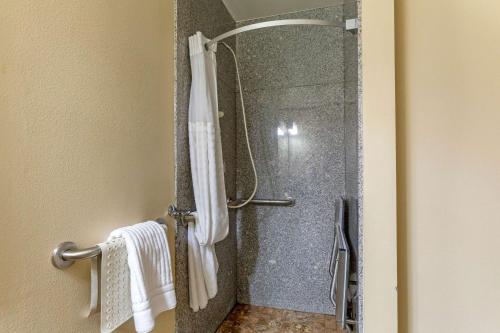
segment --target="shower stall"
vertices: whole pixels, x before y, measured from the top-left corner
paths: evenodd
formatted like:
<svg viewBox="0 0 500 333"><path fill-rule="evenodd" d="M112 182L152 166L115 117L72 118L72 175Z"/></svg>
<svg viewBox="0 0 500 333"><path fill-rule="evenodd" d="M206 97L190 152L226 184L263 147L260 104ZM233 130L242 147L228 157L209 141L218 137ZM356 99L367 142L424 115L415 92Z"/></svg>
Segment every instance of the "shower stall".
<svg viewBox="0 0 500 333"><path fill-rule="evenodd" d="M254 175L246 141L241 96L244 101L249 141L257 171L259 185L255 194L257 201L242 208L229 211L230 230L227 238L215 246L219 261L218 294L203 311L193 312L189 306L187 228L179 216L176 243L176 290L177 294L176 329L177 333L214 333L237 303L318 314L335 315L336 310L331 298L332 275L330 271L335 234L335 202L343 198L345 233L350 253L348 283L349 328L362 333L362 299L361 197L360 164L361 144L359 138L360 121L359 32L359 0L333 1L330 6L235 22L221 0L178 0L176 4L176 83L175 87L176 173L177 209L195 209L190 168L188 130L188 111L191 76L189 60L188 37L200 30L208 39L223 35L225 43L234 50L239 67L240 88L233 54L220 45L217 50L218 101L227 197L235 199L247 199L254 189ZM240 32L253 25L270 27ZM280 25L281 20L294 20L295 24ZM235 34L222 35L239 28Z"/></svg>

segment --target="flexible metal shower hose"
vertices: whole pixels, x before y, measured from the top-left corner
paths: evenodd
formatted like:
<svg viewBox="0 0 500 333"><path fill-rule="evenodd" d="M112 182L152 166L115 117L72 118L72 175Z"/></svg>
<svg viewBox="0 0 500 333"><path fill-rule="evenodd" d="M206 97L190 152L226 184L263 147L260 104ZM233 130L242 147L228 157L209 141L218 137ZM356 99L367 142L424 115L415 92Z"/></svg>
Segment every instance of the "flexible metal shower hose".
<svg viewBox="0 0 500 333"><path fill-rule="evenodd" d="M240 97L244 127L246 141L249 155L254 175L254 188L252 194L245 201L240 204L236 205L228 205L228 208L234 209L241 208L249 204L252 199L254 198L257 191L258 185L258 177L252 152L250 145L247 125L246 116L245 105L244 101L240 75L239 66L236 55L233 49L225 42L221 42L222 46L223 45L231 52L234 59L236 70L238 84L240 93Z"/></svg>

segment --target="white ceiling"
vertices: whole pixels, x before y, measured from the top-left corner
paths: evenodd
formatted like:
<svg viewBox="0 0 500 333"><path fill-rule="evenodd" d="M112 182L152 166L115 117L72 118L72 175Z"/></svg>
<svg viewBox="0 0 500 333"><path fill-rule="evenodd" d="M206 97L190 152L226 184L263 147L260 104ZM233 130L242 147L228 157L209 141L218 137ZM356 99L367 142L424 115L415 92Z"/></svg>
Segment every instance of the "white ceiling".
<svg viewBox="0 0 500 333"><path fill-rule="evenodd" d="M309 9L329 6L344 2L341 0L222 0L235 20L239 21L263 17Z"/></svg>

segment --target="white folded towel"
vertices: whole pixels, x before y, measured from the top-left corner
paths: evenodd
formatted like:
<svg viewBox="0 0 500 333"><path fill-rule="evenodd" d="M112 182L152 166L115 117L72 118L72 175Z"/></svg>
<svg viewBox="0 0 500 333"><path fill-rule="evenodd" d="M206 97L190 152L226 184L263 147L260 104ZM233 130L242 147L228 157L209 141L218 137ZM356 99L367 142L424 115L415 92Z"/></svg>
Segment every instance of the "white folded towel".
<svg viewBox="0 0 500 333"><path fill-rule="evenodd" d="M165 227L153 221L150 221L114 230L110 235L110 238L124 238L128 254L128 264L130 272L130 282L132 306L136 331L139 333L147 333L152 331L155 325L155 317L162 312L176 307L176 299L172 275L171 260L165 231Z"/></svg>

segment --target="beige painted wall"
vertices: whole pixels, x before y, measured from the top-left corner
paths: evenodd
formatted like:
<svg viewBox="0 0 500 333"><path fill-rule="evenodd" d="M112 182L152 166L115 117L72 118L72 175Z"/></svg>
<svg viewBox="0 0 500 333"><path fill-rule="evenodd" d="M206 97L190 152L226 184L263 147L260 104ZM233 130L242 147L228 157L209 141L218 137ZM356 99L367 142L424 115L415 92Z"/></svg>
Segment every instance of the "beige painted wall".
<svg viewBox="0 0 500 333"><path fill-rule="evenodd" d="M0 332L85 333L100 331L96 317L89 319L82 316L89 299L89 264L83 261L64 271L57 270L50 265L49 255L53 247L61 241L72 240L83 247L102 241L113 228L164 215L165 208L173 199L173 30L173 9L171 0L140 1L126 0L47 1L1 0L0 5L0 210L1 218L0 241ZM173 332L173 311L160 316L157 332ZM121 332L133 332L130 325Z"/></svg>
<svg viewBox="0 0 500 333"><path fill-rule="evenodd" d="M399 224L398 237L399 241L400 333L460 332L500 332L500 261L499 256L500 204L500 2L485 0L469 1L459 0L396 0L397 34L398 192Z"/></svg>
<svg viewBox="0 0 500 333"><path fill-rule="evenodd" d="M397 333L397 289L396 212L396 153L395 112L394 17L394 0L363 0L362 5L362 68L363 96L362 102L363 126L362 136L363 148L363 212L364 302L364 333Z"/></svg>

